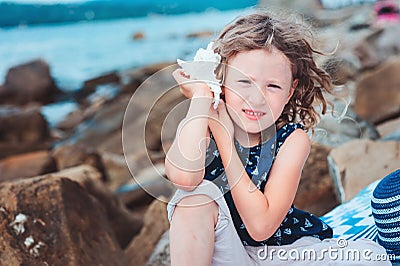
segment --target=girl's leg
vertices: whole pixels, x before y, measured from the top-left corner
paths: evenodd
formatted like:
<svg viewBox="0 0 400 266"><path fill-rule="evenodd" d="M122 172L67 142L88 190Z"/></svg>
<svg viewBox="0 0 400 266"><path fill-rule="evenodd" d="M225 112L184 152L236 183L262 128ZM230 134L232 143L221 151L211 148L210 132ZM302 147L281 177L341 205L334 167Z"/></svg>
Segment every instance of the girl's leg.
<svg viewBox="0 0 400 266"><path fill-rule="evenodd" d="M217 223L219 210L217 204L209 196L199 194L186 197L183 198L175 208L172 218L170 228L170 242L171 264L173 266L189 265L193 266L198 265L210 265L212 260L214 249L214 230Z"/></svg>

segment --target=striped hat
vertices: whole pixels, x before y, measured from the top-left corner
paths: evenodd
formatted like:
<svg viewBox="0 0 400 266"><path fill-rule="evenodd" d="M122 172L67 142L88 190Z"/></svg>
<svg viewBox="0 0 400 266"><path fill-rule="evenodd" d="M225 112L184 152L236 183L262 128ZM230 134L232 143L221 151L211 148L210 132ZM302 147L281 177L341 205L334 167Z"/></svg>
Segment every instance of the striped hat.
<svg viewBox="0 0 400 266"><path fill-rule="evenodd" d="M380 181L374 190L371 202L372 212L378 231L377 239L378 243L384 247L388 254L392 254L392 262L400 262L400 168L385 177Z"/></svg>

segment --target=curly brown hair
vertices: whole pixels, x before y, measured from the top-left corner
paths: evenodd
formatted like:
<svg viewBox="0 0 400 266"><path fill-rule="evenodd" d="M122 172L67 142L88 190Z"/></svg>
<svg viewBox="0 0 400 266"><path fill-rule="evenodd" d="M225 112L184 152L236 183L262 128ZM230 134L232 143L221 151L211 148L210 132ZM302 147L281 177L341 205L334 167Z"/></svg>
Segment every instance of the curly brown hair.
<svg viewBox="0 0 400 266"><path fill-rule="evenodd" d="M314 58L316 54L323 55L325 54L313 48L311 44L313 39L313 33L310 26L303 21L299 22L294 17L280 18L274 17L269 13L261 10L252 14L239 18L224 28L216 40L214 40L214 51L220 54L222 59L218 74L222 79L225 69L224 65L229 63L229 60L239 53L255 49L265 49L269 50L275 48L281 51L288 58L291 63L293 80L298 79L298 84L291 98L284 108L283 112L276 122L277 129L289 122L301 122L306 130L314 128L318 122L320 116L314 107L315 102L319 102L322 108L321 113L326 114L327 106L332 104L324 98L323 91L332 94L333 85L330 77L328 73L317 65Z"/></svg>

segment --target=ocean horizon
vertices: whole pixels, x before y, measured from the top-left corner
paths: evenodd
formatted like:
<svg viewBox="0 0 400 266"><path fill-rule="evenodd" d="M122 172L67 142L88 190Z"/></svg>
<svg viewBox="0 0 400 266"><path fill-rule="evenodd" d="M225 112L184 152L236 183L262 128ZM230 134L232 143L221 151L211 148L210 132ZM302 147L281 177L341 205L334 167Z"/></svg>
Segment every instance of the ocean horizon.
<svg viewBox="0 0 400 266"><path fill-rule="evenodd" d="M213 9L221 11L245 8L256 5L259 2L255 0L249 0L218 1L206 0L193 2L182 0L176 0L172 2L167 0L151 0L153 1L141 0L130 1L122 0L58 0L8 0L0 2L0 27L15 27L27 25L58 23L64 23L86 21L109 20L125 18L145 17L149 15L174 15L188 13L198 13Z"/></svg>

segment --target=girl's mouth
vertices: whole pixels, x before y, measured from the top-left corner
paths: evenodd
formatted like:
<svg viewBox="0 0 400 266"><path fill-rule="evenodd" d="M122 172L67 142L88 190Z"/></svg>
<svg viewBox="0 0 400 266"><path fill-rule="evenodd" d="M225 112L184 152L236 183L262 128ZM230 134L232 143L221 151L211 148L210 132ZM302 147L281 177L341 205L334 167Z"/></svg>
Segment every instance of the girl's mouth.
<svg viewBox="0 0 400 266"><path fill-rule="evenodd" d="M258 120L267 113L259 111L258 111L247 109L242 109L242 110L245 114L248 119L253 120Z"/></svg>

